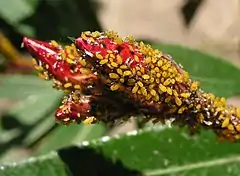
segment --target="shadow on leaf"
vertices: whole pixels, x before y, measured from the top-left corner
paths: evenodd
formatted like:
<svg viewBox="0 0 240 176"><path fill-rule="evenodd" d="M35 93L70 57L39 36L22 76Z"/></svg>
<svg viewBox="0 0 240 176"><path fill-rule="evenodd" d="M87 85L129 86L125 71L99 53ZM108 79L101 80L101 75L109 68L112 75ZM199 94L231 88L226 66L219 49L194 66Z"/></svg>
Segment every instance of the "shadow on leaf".
<svg viewBox="0 0 240 176"><path fill-rule="evenodd" d="M64 163L68 166L68 168L67 172L69 172L69 175L76 176L112 176L112 175L117 176L142 176L142 174L138 171L127 168L119 161L114 162L104 156L100 153L96 152L95 150L91 148L86 148L70 147L68 148L59 150L58 152L59 156Z"/></svg>

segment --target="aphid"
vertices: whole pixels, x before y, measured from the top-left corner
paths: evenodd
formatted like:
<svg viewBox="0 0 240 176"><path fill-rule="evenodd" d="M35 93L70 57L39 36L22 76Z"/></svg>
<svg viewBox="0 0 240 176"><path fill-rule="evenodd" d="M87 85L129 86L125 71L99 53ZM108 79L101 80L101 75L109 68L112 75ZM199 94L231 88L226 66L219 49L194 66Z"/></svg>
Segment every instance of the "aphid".
<svg viewBox="0 0 240 176"><path fill-rule="evenodd" d="M100 121L107 123L113 123L117 120L125 120L121 117L135 115L141 113L147 117L142 121L164 122L165 120L174 119L173 123L188 126L193 134L200 126L213 130L219 137L235 141L240 138L240 108L228 107L224 98L216 97L209 93L203 92L199 87L199 83L189 78L189 74L168 55L147 45L142 42L136 42L132 37L120 38L117 33L110 31L104 32L84 32L76 39L72 45L63 47L55 42L46 43L27 38L23 40L24 44L28 50L36 59L36 69L50 78L53 78L55 87L69 92L69 96L76 96L75 100L67 98L69 101L64 101L62 106L56 115L57 119L63 119L62 122L75 122L96 123ZM86 94L91 97L83 107L81 101L86 98ZM114 112L119 115L114 117ZM98 107L96 110L92 107ZM114 109L114 104L117 105Z"/></svg>

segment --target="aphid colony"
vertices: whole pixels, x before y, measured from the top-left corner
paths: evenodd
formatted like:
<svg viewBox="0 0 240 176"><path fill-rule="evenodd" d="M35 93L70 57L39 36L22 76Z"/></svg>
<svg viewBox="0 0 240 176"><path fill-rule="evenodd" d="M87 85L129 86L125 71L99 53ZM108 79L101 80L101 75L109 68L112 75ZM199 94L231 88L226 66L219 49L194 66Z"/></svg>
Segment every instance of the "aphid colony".
<svg viewBox="0 0 240 176"><path fill-rule="evenodd" d="M147 45L142 42L136 42L131 36L124 39L120 38L117 33L111 31L101 32L83 32L80 37L76 38L71 45L63 46L54 41L48 43L24 37L23 42L28 51L35 59L35 67L38 71L41 78L53 80L53 86L66 92L67 94L56 113L56 120L60 123L65 124L82 122L90 124L102 121L106 123L114 123L117 121L124 121L130 117L140 114L144 114L143 122L152 121L153 123L160 122L164 123L167 120L174 120L173 123L188 126L191 132L194 133L201 127L212 129L217 135L223 138L231 140L236 140L240 138L240 108L227 106L224 98L216 97L212 94L203 92L199 87L199 83L190 79L189 74L168 55Z"/></svg>

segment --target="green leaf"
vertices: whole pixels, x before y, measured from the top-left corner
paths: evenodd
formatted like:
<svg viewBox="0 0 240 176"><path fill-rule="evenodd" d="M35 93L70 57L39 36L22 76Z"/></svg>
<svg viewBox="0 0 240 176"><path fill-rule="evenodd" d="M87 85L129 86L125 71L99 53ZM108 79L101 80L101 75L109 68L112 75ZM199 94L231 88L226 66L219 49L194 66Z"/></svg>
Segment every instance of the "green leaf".
<svg viewBox="0 0 240 176"><path fill-rule="evenodd" d="M67 176L65 169L64 163L62 163L60 159L58 157L57 158L55 153L51 153L51 154L37 158L32 158L27 161L22 163L19 165L13 164L5 168L4 166L0 166L0 175L5 176L13 176L22 175L26 176L39 175L45 176L43 175L50 176Z"/></svg>
<svg viewBox="0 0 240 176"><path fill-rule="evenodd" d="M98 154L105 160L110 160L108 164L115 165L122 163L124 167L130 170L136 170L148 176L159 175L182 175L186 176L197 175L229 175L234 176L239 174L240 158L239 151L240 145L239 143L217 142L215 137L212 133L204 132L198 136L190 137L183 131L181 131L177 128L164 128L156 127L147 130L139 131L140 132L134 131L122 136L117 136L112 138L108 137L104 137L99 140L95 140L89 143L84 142L78 150L72 148L71 149L59 152L60 156L56 153L52 153L41 157L29 160L23 163L2 167L0 174L4 176L11 175L27 175L31 172L31 175L42 175L55 176L56 174L63 175L65 174L63 162L65 162L71 170L71 164L77 163L78 174L81 175L82 171L88 170L90 173L94 169L97 171L103 167L104 163L98 163L100 160L94 160L89 156L92 156L91 151ZM67 163L65 157L72 157L73 163ZM85 157L76 158L81 152L86 153ZM82 165L79 163L92 163L90 164ZM84 148L87 144L89 149Z"/></svg>
<svg viewBox="0 0 240 176"><path fill-rule="evenodd" d="M21 124L18 128L27 134L23 140L23 144L27 145L31 145L44 135L53 127L55 123L54 116L56 109L59 104L63 94L59 91L54 90L51 85L51 81L48 82L40 79L36 76L18 75L8 75L0 77L0 81L2 85L0 93L0 97L18 101L17 105L16 105L5 113L5 117L11 120L17 120Z"/></svg>
<svg viewBox="0 0 240 176"><path fill-rule="evenodd" d="M44 153L64 147L84 141L95 139L102 136L106 133L106 128L103 124L89 125L84 124L76 125L78 124L74 124L72 125L66 126L58 125L58 127L50 134L43 140L36 152L37 154L42 153Z"/></svg>
<svg viewBox="0 0 240 176"><path fill-rule="evenodd" d="M189 49L178 45L154 44L153 47L157 48L166 53L170 54L174 60L184 66L184 69L188 71L193 79L199 81L202 88L206 91L214 93L219 96L224 96L229 97L240 93L240 89L239 88L240 84L239 80L240 70L236 67L230 63L220 58L203 53L199 51L193 49Z"/></svg>
<svg viewBox="0 0 240 176"><path fill-rule="evenodd" d="M0 13L1 17L9 23L12 24L18 24L22 20L27 17L34 13L36 7L39 1L37 0L1 0L0 3Z"/></svg>
<svg viewBox="0 0 240 176"><path fill-rule="evenodd" d="M25 138L24 137L23 143L27 146L34 144L36 142L41 138L49 133L50 130L54 127L55 121L54 113L51 114L51 115L44 117L44 119L33 127L28 133Z"/></svg>
<svg viewBox="0 0 240 176"><path fill-rule="evenodd" d="M0 81L2 85L0 93L0 98L7 98L15 100L21 100L18 105L11 109L7 115L16 116L20 122L26 125L31 125L38 121L47 114L49 110L51 114L56 107L60 101L60 100L63 95L60 91L56 91L56 90L52 88L50 80L49 82L42 80L35 76L13 75L13 76L9 75L0 77Z"/></svg>
<svg viewBox="0 0 240 176"><path fill-rule="evenodd" d="M17 100L21 100L27 98L29 97L27 96L33 95L37 93L43 93L51 91L54 92L59 92L52 89L52 82L43 80L36 76L30 75L1 75L0 78L1 89L0 94L0 98L7 98Z"/></svg>

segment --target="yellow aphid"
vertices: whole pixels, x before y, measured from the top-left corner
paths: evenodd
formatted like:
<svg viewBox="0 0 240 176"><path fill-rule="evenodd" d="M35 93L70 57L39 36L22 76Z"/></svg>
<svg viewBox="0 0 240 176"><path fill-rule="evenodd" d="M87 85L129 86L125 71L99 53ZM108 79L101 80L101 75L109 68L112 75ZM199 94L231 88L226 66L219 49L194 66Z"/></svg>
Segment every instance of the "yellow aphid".
<svg viewBox="0 0 240 176"><path fill-rule="evenodd" d="M226 128L229 124L230 120L229 118L225 118L223 122L222 123L222 128Z"/></svg>
<svg viewBox="0 0 240 176"><path fill-rule="evenodd" d="M221 96L220 101L222 104L226 104L226 100L223 96L222 98Z"/></svg>
<svg viewBox="0 0 240 176"><path fill-rule="evenodd" d="M116 58L116 62L120 65L122 64L122 59L120 55L118 54Z"/></svg>
<svg viewBox="0 0 240 176"><path fill-rule="evenodd" d="M68 82L70 83L65 83L64 86L64 88L67 88L72 87L72 83Z"/></svg>
<svg viewBox="0 0 240 176"><path fill-rule="evenodd" d="M171 79L171 84L175 84L175 79Z"/></svg>
<svg viewBox="0 0 240 176"><path fill-rule="evenodd" d="M236 129L239 133L240 131L240 124L239 124L236 126Z"/></svg>
<svg viewBox="0 0 240 176"><path fill-rule="evenodd" d="M84 34L86 33L82 33L81 36L81 37L83 40L87 40L88 39L86 35Z"/></svg>
<svg viewBox="0 0 240 176"><path fill-rule="evenodd" d="M86 61L82 59L80 61L79 59L79 63L83 66L86 66Z"/></svg>
<svg viewBox="0 0 240 176"><path fill-rule="evenodd" d="M132 53L134 51L132 46L130 45L129 44L129 49Z"/></svg>
<svg viewBox="0 0 240 176"><path fill-rule="evenodd" d="M137 75L140 76L143 74L139 71L137 71Z"/></svg>
<svg viewBox="0 0 240 176"><path fill-rule="evenodd" d="M149 81L151 82L149 83L154 83L155 80L152 76Z"/></svg>
<svg viewBox="0 0 240 176"><path fill-rule="evenodd" d="M43 73L38 73L38 76L43 79L48 80L49 78L49 76Z"/></svg>
<svg viewBox="0 0 240 176"><path fill-rule="evenodd" d="M124 71L123 76L128 76L132 74L131 71L127 70L128 71Z"/></svg>
<svg viewBox="0 0 240 176"><path fill-rule="evenodd" d="M65 122L69 122L70 120L70 118L63 118L62 120Z"/></svg>
<svg viewBox="0 0 240 176"><path fill-rule="evenodd" d="M86 74L87 75L91 73L91 70L87 68L80 68L80 71L82 74Z"/></svg>
<svg viewBox="0 0 240 176"><path fill-rule="evenodd" d="M151 77L149 75L145 74L141 76L143 77L141 78L145 79L149 79Z"/></svg>
<svg viewBox="0 0 240 176"><path fill-rule="evenodd" d="M109 73L109 77L112 79L118 79L119 77L119 75L115 73Z"/></svg>
<svg viewBox="0 0 240 176"><path fill-rule="evenodd" d="M160 84L159 83L159 87L160 91L165 92L167 91L167 89L164 85Z"/></svg>
<svg viewBox="0 0 240 176"><path fill-rule="evenodd" d="M135 85L132 90L132 94L133 92L134 94L138 91L139 87L136 85Z"/></svg>
<svg viewBox="0 0 240 176"><path fill-rule="evenodd" d="M172 89L169 87L167 87L167 91L166 92L170 95L172 95Z"/></svg>
<svg viewBox="0 0 240 176"><path fill-rule="evenodd" d="M104 59L99 62L102 66L103 65L106 64L108 61L108 59Z"/></svg>
<svg viewBox="0 0 240 176"><path fill-rule="evenodd" d="M137 92L137 94L141 95L142 93L143 92L139 89Z"/></svg>
<svg viewBox="0 0 240 176"><path fill-rule="evenodd" d="M92 33L92 36L95 38L99 37L101 34L100 32L96 31Z"/></svg>
<svg viewBox="0 0 240 176"><path fill-rule="evenodd" d="M121 85L119 84L121 83L115 83L109 88L113 91L115 91L119 89Z"/></svg>
<svg viewBox="0 0 240 176"><path fill-rule="evenodd" d="M120 69L128 69L127 65L122 65L121 64Z"/></svg>
<svg viewBox="0 0 240 176"><path fill-rule="evenodd" d="M171 82L170 79L166 79L163 84L164 86L168 86Z"/></svg>
<svg viewBox="0 0 240 176"><path fill-rule="evenodd" d="M139 57L136 55L134 55L134 60L137 62L139 62Z"/></svg>
<svg viewBox="0 0 240 176"><path fill-rule="evenodd" d="M201 105L199 104L198 105L197 103L196 108L198 111L201 107Z"/></svg>
<svg viewBox="0 0 240 176"><path fill-rule="evenodd" d="M128 84L131 85L135 83L137 81L134 79L128 79Z"/></svg>
<svg viewBox="0 0 240 176"><path fill-rule="evenodd" d="M234 126L231 124L230 124L227 126L228 130L233 131L234 131Z"/></svg>
<svg viewBox="0 0 240 176"><path fill-rule="evenodd" d="M115 62L111 62L111 66L116 67L118 67L118 64Z"/></svg>
<svg viewBox="0 0 240 176"><path fill-rule="evenodd" d="M166 78L168 74L166 73L168 72L164 71L162 73L162 77Z"/></svg>
<svg viewBox="0 0 240 176"><path fill-rule="evenodd" d="M35 66L34 68L39 71L40 71L40 72L44 70L45 69L41 66Z"/></svg>
<svg viewBox="0 0 240 176"><path fill-rule="evenodd" d="M152 57L148 57L145 59L145 63L148 64L150 63L152 59L150 58Z"/></svg>
<svg viewBox="0 0 240 176"><path fill-rule="evenodd" d="M91 124L97 119L94 117L89 117L83 121L83 124Z"/></svg>
<svg viewBox="0 0 240 176"><path fill-rule="evenodd" d="M182 102L180 98L179 97L175 97L175 103L179 106L183 105L182 104Z"/></svg>
<svg viewBox="0 0 240 176"><path fill-rule="evenodd" d="M199 83L195 81L195 82L192 83L190 88L192 91L196 91L198 89Z"/></svg>
<svg viewBox="0 0 240 176"><path fill-rule="evenodd" d="M143 67L141 67L140 70L143 75L145 72L145 68Z"/></svg>
<svg viewBox="0 0 240 176"><path fill-rule="evenodd" d="M97 59L102 60L103 58L103 57L100 53L96 53L96 55L95 55Z"/></svg>
<svg viewBox="0 0 240 176"><path fill-rule="evenodd" d="M236 114L239 119L240 117L240 107L237 107L236 110Z"/></svg>
<svg viewBox="0 0 240 176"><path fill-rule="evenodd" d="M204 120L204 116L201 112L198 116L199 121L202 123Z"/></svg>
<svg viewBox="0 0 240 176"><path fill-rule="evenodd" d="M74 85L74 88L77 89L81 89L81 86L79 85Z"/></svg>
<svg viewBox="0 0 240 176"><path fill-rule="evenodd" d="M154 101L158 102L160 98L159 99L159 95L156 94L153 98Z"/></svg>
<svg viewBox="0 0 240 176"><path fill-rule="evenodd" d="M91 31L85 31L84 34L89 36L93 34L92 33Z"/></svg>
<svg viewBox="0 0 240 176"><path fill-rule="evenodd" d="M152 97L152 95L151 94L147 94L146 98L145 96L146 100L150 100Z"/></svg>
<svg viewBox="0 0 240 176"><path fill-rule="evenodd" d="M153 89L151 89L150 92L152 96L156 96L156 91Z"/></svg>
<svg viewBox="0 0 240 176"><path fill-rule="evenodd" d="M116 70L119 75L122 75L123 73L123 71L122 70L118 68L117 70Z"/></svg>
<svg viewBox="0 0 240 176"><path fill-rule="evenodd" d="M184 98L189 98L191 94L192 93L181 93L180 96Z"/></svg>
<svg viewBox="0 0 240 176"><path fill-rule="evenodd" d="M51 40L51 42L52 46L57 48L58 46L59 48L59 44L54 40Z"/></svg>
<svg viewBox="0 0 240 176"><path fill-rule="evenodd" d="M156 63L157 62L157 58L156 57L152 57L152 63Z"/></svg>
<svg viewBox="0 0 240 176"><path fill-rule="evenodd" d="M126 82L125 81L125 79L124 78L120 78L119 82L120 81L122 83Z"/></svg>
<svg viewBox="0 0 240 176"><path fill-rule="evenodd" d="M155 86L155 84L150 84L149 87L149 89L153 89Z"/></svg>
<svg viewBox="0 0 240 176"><path fill-rule="evenodd" d="M173 90L173 95L177 97L178 96L178 92L175 90Z"/></svg>
<svg viewBox="0 0 240 176"><path fill-rule="evenodd" d="M157 66L160 67L163 65L163 61L161 60L160 59L157 63Z"/></svg>
<svg viewBox="0 0 240 176"><path fill-rule="evenodd" d="M114 59L115 58L114 54L110 54L110 58Z"/></svg>
<svg viewBox="0 0 240 176"><path fill-rule="evenodd" d="M156 73L160 72L160 69L157 67L155 67L154 70Z"/></svg>
<svg viewBox="0 0 240 176"><path fill-rule="evenodd" d="M32 58L32 62L34 65L38 65L38 64L35 58Z"/></svg>
<svg viewBox="0 0 240 176"><path fill-rule="evenodd" d="M143 87L143 83L140 81L137 82L137 83L139 87Z"/></svg>
<svg viewBox="0 0 240 176"><path fill-rule="evenodd" d="M186 109L186 107L181 107L180 109L179 107L178 114L182 114Z"/></svg>
<svg viewBox="0 0 240 176"><path fill-rule="evenodd" d="M93 43L96 41L91 37L90 36L89 40L92 44Z"/></svg>
<svg viewBox="0 0 240 176"><path fill-rule="evenodd" d="M145 87L141 87L141 91L142 95L147 96L147 91Z"/></svg>
<svg viewBox="0 0 240 176"><path fill-rule="evenodd" d="M110 58L110 54L106 54L104 57L105 59L109 59Z"/></svg>

